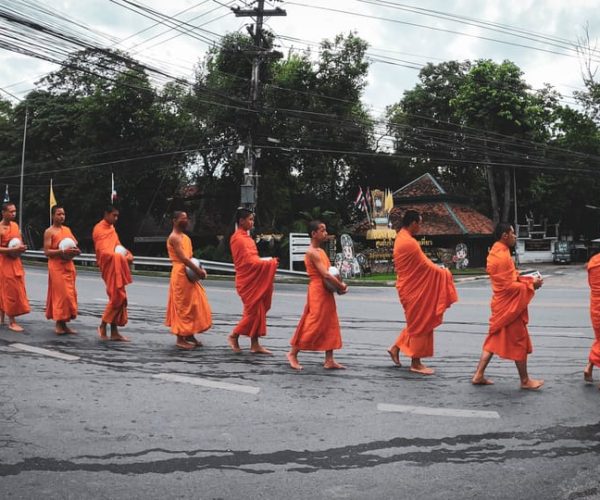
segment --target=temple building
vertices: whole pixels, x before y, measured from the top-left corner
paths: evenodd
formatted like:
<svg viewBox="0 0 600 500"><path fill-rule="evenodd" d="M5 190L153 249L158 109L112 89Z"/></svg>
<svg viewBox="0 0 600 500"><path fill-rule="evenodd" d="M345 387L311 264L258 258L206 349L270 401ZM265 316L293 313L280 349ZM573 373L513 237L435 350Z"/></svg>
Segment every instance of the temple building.
<svg viewBox="0 0 600 500"><path fill-rule="evenodd" d="M371 250L364 252L372 262L373 271L383 270L380 264L391 257L395 232L391 228L400 227L403 214L406 210L413 209L422 214L421 234L417 238L426 254L435 262L450 268L484 267L488 251L493 242L493 234L494 226L492 220L469 206L467 199L447 193L434 177L427 173L397 190L392 192L393 206L389 211L385 226L383 217L371 217L366 228L364 224L357 228L357 235L364 235Z"/></svg>

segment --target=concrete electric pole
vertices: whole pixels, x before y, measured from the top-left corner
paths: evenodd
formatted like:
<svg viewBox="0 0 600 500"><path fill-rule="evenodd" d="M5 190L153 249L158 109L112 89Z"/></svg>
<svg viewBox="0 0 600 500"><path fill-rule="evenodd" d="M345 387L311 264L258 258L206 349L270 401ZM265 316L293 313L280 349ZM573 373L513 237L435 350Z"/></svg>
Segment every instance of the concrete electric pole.
<svg viewBox="0 0 600 500"><path fill-rule="evenodd" d="M264 47L263 22L265 17L286 16L286 11L280 8L270 9L264 9L265 0L258 0L251 2L258 5L252 9L231 8L236 17L250 17L255 19L254 25L250 27L249 31L254 41L252 69L250 89L250 110L258 110L260 79L260 69L264 56L270 49ZM251 120L246 143L244 149L245 155L244 182L241 187L241 205L251 209L255 208L257 195L257 176L255 172L255 166L256 152L253 146L253 136L256 120Z"/></svg>

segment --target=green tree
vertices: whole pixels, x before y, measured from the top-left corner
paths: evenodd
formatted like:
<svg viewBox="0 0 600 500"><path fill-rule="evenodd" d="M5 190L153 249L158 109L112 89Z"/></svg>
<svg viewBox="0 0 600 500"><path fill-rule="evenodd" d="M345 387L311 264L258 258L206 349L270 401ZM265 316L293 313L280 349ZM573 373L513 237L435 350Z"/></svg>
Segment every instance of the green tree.
<svg viewBox="0 0 600 500"><path fill-rule="evenodd" d="M511 205L511 157L518 146L518 139L532 140L540 135L539 116L543 115L543 101L531 92L529 87L522 77L522 72L513 62L505 61L499 64L489 60L479 60L470 69L459 88L456 97L449 101L455 115L465 125L482 131L480 154L483 158L482 163L485 168L490 197L491 211L494 222L509 220Z"/></svg>

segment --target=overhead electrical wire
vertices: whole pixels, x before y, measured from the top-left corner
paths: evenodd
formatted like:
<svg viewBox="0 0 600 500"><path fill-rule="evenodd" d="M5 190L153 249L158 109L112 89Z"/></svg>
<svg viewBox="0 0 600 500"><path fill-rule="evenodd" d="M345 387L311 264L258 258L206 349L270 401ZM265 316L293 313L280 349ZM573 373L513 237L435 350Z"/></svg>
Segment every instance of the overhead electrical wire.
<svg viewBox="0 0 600 500"><path fill-rule="evenodd" d="M301 110L297 110L281 108L278 108L273 110L265 110L268 111L273 111L286 113L293 114L297 114L315 116L325 116L329 119L336 118L330 114L317 113L308 111ZM206 103L209 104L213 104L223 106L223 105L228 106L225 104L207 100ZM238 109L242 109L247 112L252 112L244 107L233 106L229 106ZM163 76L168 77L170 76L162 72ZM511 141L515 142L514 140L511 136ZM132 3L131 1L127 3Z"/></svg>

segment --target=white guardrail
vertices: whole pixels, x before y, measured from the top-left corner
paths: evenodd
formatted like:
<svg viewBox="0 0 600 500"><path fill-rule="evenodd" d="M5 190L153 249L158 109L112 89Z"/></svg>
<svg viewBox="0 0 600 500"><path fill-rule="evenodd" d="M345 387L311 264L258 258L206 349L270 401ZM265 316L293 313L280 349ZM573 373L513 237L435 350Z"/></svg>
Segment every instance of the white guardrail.
<svg viewBox="0 0 600 500"><path fill-rule="evenodd" d="M133 266L138 269L143 268L151 268L155 267L169 269L172 267L171 261L167 258L160 257L134 256ZM216 261L200 260L201 265L209 271L215 271L226 272L230 274L235 274L233 263L220 262ZM43 261L48 259L43 251L28 250L21 255L21 259L28 260ZM87 265L96 265L96 259L95 254L87 254L83 253L78 256L74 257L72 261L83 263ZM276 274L280 276L307 278L307 274L305 272L282 269L278 269Z"/></svg>

